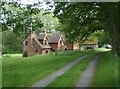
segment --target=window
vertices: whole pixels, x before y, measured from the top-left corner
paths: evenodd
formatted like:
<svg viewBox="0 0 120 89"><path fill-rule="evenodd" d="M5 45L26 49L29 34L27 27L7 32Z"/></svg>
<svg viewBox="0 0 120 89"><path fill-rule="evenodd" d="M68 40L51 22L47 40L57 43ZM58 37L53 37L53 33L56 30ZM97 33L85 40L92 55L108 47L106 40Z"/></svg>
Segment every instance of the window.
<svg viewBox="0 0 120 89"><path fill-rule="evenodd" d="M62 45L62 40L60 40L60 45Z"/></svg>
<svg viewBox="0 0 120 89"><path fill-rule="evenodd" d="M48 50L45 52L48 53Z"/></svg>
<svg viewBox="0 0 120 89"><path fill-rule="evenodd" d="M47 40L45 40L45 45L47 45Z"/></svg>
<svg viewBox="0 0 120 89"><path fill-rule="evenodd" d="M27 46L27 41L25 41L25 45Z"/></svg>
<svg viewBox="0 0 120 89"><path fill-rule="evenodd" d="M35 53L39 52L37 51L39 50L35 50Z"/></svg>
<svg viewBox="0 0 120 89"><path fill-rule="evenodd" d="M54 52L55 52L55 50L51 50Z"/></svg>

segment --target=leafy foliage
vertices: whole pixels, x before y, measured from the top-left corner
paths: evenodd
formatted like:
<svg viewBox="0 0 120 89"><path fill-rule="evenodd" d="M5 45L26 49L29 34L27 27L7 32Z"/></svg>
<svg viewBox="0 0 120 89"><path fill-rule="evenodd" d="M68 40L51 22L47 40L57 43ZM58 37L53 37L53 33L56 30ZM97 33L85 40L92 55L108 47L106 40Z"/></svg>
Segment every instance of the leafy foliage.
<svg viewBox="0 0 120 89"><path fill-rule="evenodd" d="M11 53L9 54L14 53L21 53L22 51L22 42L21 42L19 37L17 37L15 33L11 31L4 31L2 34L2 39L3 37L2 42L2 49L3 51L1 52L6 53Z"/></svg>
<svg viewBox="0 0 120 89"><path fill-rule="evenodd" d="M53 13L47 13L47 11L42 10L41 13L38 14L38 16L40 16L40 18L43 23L43 24L44 25L43 28L45 28L47 30L47 32L52 33L52 32L56 31L55 29L56 29L56 26L58 26L59 22L57 18L53 17ZM47 14L46 13L47 13Z"/></svg>
<svg viewBox="0 0 120 89"><path fill-rule="evenodd" d="M68 41L73 42L77 40L78 41L83 40L83 41L92 33L101 30L105 30L105 32L108 32L112 42L113 49L118 55L119 57L120 53L120 41L119 43L120 38L118 33L120 33L118 27L119 29L119 24L118 19L120 19L118 13L119 9L119 5L120 3L109 3L91 2L87 3L69 2L59 2L61 3L56 3L56 6L54 12L55 18L56 16L59 20L61 24L59 27L59 30L63 32L66 36L68 39Z"/></svg>
<svg viewBox="0 0 120 89"><path fill-rule="evenodd" d="M55 11L54 12L55 16L58 17L63 26L62 25L63 30L62 30L66 35L69 38L73 41L77 38L81 39L85 38L90 34L95 31L100 29L100 30L104 28L105 28L106 23L102 23L104 22L97 17L99 17L98 13L99 14L98 10L101 8L99 8L93 3L59 3L56 7ZM60 14L60 10L62 11ZM102 16L101 18L103 18Z"/></svg>
<svg viewBox="0 0 120 89"><path fill-rule="evenodd" d="M25 35L27 32L28 27L30 24L31 22L34 29L35 30L39 30L43 25L40 19L40 17L36 16L39 12L40 14L40 9L36 8L34 8L30 5L25 6L21 6L21 5L15 2L2 2L2 29L5 30L14 30L12 31L19 35Z"/></svg>

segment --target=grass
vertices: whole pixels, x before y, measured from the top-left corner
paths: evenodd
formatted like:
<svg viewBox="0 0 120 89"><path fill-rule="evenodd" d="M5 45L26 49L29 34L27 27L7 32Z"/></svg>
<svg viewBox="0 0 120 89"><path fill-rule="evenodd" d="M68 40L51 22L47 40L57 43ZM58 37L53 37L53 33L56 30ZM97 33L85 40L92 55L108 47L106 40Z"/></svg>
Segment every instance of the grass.
<svg viewBox="0 0 120 89"><path fill-rule="evenodd" d="M99 59L99 63L96 69L95 74L93 77L93 80L91 84L92 87L117 87L118 83L117 85L118 81L117 82L118 77L118 61L117 57L110 52L106 52L108 53L103 53L101 56L100 61Z"/></svg>
<svg viewBox="0 0 120 89"><path fill-rule="evenodd" d="M13 57L3 57L2 60L2 73L3 77L2 75L3 80L2 83L3 87L26 87L31 85L37 81L45 77L56 70L63 67L70 62L81 56L85 54L86 53L80 52L82 53L78 52L74 55L71 55L67 54L66 56L54 55L38 55L31 57L25 57L25 58L17 56Z"/></svg>
<svg viewBox="0 0 120 89"><path fill-rule="evenodd" d="M83 52L75 51L57 52L57 55L49 54L51 55L37 55L30 57L22 57L21 54L8 54L3 56L2 61L2 75L3 80L2 83L3 87L25 87L30 86L37 81L43 78L44 78L50 74L58 69L62 68L63 67L70 62L86 54L92 54L94 55L101 50L98 51L98 48L97 51L95 50L97 52L92 51L87 51ZM85 69L87 64L89 63L92 58L92 56L88 58L84 60L83 60L69 71L65 72L64 75L61 76L57 79L55 85L54 82L50 85L48 86L57 86L57 87L62 85L63 86L74 86L74 85L78 78ZM70 78L70 81L67 81L67 78ZM59 82L60 81L62 82ZM61 84L58 84L59 83Z"/></svg>
<svg viewBox="0 0 120 89"><path fill-rule="evenodd" d="M108 49L103 47L101 48L95 48L94 50L97 52L104 52L111 51L113 49Z"/></svg>
<svg viewBox="0 0 120 89"><path fill-rule="evenodd" d="M66 55L75 55L76 53L80 52L79 50L73 51L72 50L68 50L68 51L58 51L56 52L56 55L59 55L59 56L66 56ZM82 51L81 52L82 52Z"/></svg>
<svg viewBox="0 0 120 89"><path fill-rule="evenodd" d="M88 57L80 61L81 62L77 64L72 68L66 72L64 74L60 76L50 84L49 83L48 87L74 87L76 83L77 83L80 78L80 76L84 71L87 67L88 63L92 60L95 54L94 54L92 55L91 55Z"/></svg>
<svg viewBox="0 0 120 89"><path fill-rule="evenodd" d="M22 54L3 54L2 57L22 57Z"/></svg>

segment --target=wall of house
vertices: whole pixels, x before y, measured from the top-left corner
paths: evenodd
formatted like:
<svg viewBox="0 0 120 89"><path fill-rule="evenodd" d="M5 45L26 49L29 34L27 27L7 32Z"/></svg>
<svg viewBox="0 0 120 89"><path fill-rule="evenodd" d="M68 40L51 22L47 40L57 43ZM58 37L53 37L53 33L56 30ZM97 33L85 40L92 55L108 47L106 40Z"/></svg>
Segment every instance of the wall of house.
<svg viewBox="0 0 120 89"><path fill-rule="evenodd" d="M96 44L84 44L81 46L81 50L91 50L95 48L98 48L98 45Z"/></svg>
<svg viewBox="0 0 120 89"><path fill-rule="evenodd" d="M68 45L67 43L67 49L69 50L73 50L73 44L69 43Z"/></svg>
<svg viewBox="0 0 120 89"><path fill-rule="evenodd" d="M79 50L79 44L78 43L74 43L73 48L73 50Z"/></svg>
<svg viewBox="0 0 120 89"><path fill-rule="evenodd" d="M49 52L52 50L48 49L43 49L41 54L51 53Z"/></svg>
<svg viewBox="0 0 120 89"><path fill-rule="evenodd" d="M48 45L48 41L47 36L43 39L43 45Z"/></svg>
<svg viewBox="0 0 120 89"><path fill-rule="evenodd" d="M79 44L77 43L71 44L73 43L68 43L67 45L67 49L70 50L79 50Z"/></svg>
<svg viewBox="0 0 120 89"><path fill-rule="evenodd" d="M62 38L60 38L60 40L58 42L58 49L62 46L64 46L64 43Z"/></svg>
<svg viewBox="0 0 120 89"><path fill-rule="evenodd" d="M54 50L58 49L58 43L50 43L50 45L53 49Z"/></svg>
<svg viewBox="0 0 120 89"><path fill-rule="evenodd" d="M27 39L28 44L27 42L28 49L27 52L29 57L30 56L31 56L35 54L35 51L33 47L31 46L33 41L32 39L35 34L34 32L30 34L29 35Z"/></svg>
<svg viewBox="0 0 120 89"><path fill-rule="evenodd" d="M40 43L43 44L43 40L39 40Z"/></svg>

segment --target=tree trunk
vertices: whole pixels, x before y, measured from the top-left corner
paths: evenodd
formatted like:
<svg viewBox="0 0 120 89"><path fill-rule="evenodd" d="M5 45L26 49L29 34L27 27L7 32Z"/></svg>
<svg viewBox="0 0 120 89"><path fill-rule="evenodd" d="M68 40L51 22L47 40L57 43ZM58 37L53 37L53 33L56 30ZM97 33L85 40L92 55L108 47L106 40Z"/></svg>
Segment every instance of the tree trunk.
<svg viewBox="0 0 120 89"><path fill-rule="evenodd" d="M113 4L115 3L106 3L104 4L105 14L107 18L107 22L109 27L109 32L111 37L113 49L117 54L118 58L120 55L120 42L119 31L118 18L118 14L117 10L115 11L114 12L115 6Z"/></svg>

